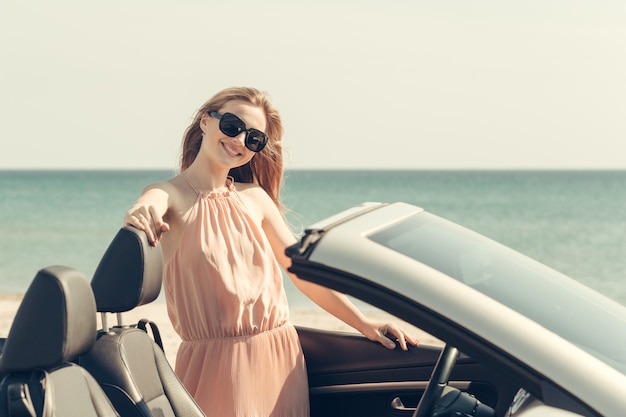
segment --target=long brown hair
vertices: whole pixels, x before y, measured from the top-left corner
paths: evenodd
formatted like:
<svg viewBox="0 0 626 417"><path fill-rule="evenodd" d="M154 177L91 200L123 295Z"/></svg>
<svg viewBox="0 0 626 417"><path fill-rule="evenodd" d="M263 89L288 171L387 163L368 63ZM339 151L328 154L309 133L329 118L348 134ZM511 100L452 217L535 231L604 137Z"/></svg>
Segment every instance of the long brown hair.
<svg viewBox="0 0 626 417"><path fill-rule="evenodd" d="M203 115L209 112L220 110L227 102L235 100L243 101L260 108L265 112L267 124L265 132L269 139L265 148L259 152L245 165L231 169L229 174L238 182L249 183L256 183L266 191L278 207L283 210L279 200L280 188L282 183L283 167L282 141L283 131L282 122L278 111L271 102L267 93L248 87L232 87L220 91L205 103L197 112L191 125L186 129L183 140L183 146L181 158L181 172L185 170L193 163L199 152L202 139L202 133L200 122Z"/></svg>

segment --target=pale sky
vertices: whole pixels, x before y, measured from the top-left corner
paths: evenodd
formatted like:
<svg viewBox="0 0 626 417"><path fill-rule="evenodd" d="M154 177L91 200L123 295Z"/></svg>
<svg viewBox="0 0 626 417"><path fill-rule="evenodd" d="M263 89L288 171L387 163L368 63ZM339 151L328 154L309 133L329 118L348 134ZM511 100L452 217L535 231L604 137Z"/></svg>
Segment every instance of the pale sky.
<svg viewBox="0 0 626 417"><path fill-rule="evenodd" d="M244 84L268 91L285 119L286 168L497 169L626 169L626 0L536 0L518 1L422 0L376 1L338 0L298 1L86 0L25 1L0 0L0 169L29 168L89 168L177 168L182 135L196 109L219 89Z"/></svg>

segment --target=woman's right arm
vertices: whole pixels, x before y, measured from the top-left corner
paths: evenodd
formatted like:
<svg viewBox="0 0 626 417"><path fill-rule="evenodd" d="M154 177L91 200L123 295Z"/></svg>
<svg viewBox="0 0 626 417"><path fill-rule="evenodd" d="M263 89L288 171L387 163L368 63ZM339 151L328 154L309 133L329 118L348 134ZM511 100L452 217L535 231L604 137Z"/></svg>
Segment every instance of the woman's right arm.
<svg viewBox="0 0 626 417"><path fill-rule="evenodd" d="M145 188L139 198L126 214L124 218L124 225L130 225L145 232L149 241L153 246L157 245L163 233L167 232L170 228L168 223L163 220L169 209L171 200L170 195L172 185L166 182L151 185Z"/></svg>

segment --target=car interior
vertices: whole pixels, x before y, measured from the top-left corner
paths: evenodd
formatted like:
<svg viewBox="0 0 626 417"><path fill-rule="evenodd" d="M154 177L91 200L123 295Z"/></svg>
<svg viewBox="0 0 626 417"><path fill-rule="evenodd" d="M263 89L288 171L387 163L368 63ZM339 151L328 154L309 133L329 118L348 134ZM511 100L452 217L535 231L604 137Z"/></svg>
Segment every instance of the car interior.
<svg viewBox="0 0 626 417"><path fill-rule="evenodd" d="M161 288L162 259L159 248L151 247L143 233L131 227L124 227L116 235L103 257L90 284L81 273L71 268L56 266L43 269L38 273L25 295L0 354L0 417L65 415L70 416L204 416L176 376L158 343L158 326L153 327L152 336L137 323L124 323L122 313L156 300ZM450 345L411 347L408 351L390 350L357 334L297 327L307 364L310 392L311 416L379 416L474 416L485 417L510 415L510 407L520 387L541 383L521 369L513 373L493 351L492 362L482 361L480 354L470 356ZM444 328L444 340L459 340L460 330L452 327L442 318L398 302L359 286L348 279L338 284L337 277L316 278L319 282L367 301L376 298L379 306L404 320ZM117 316L117 323L109 328L108 317L111 313ZM102 328L97 330L97 311L101 316ZM469 348L471 354L483 351Z"/></svg>

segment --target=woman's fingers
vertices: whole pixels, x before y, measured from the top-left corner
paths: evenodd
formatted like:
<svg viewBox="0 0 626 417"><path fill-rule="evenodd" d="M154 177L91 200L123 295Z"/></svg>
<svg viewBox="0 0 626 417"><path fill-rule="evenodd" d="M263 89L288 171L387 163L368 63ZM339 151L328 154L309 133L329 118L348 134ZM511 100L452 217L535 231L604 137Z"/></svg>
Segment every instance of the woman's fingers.
<svg viewBox="0 0 626 417"><path fill-rule="evenodd" d="M154 234L157 244L160 239L163 233L169 231L169 224L163 221L162 217L156 213L156 210L154 206L149 207L150 214L152 221L152 225L154 228Z"/></svg>
<svg viewBox="0 0 626 417"><path fill-rule="evenodd" d="M394 324L390 323L386 323L379 326L377 330L377 335L376 340L388 348L393 350L396 346L396 343L391 339L394 338L400 346L402 350L408 350L408 344L415 346L419 346L419 341L405 332Z"/></svg>
<svg viewBox="0 0 626 417"><path fill-rule="evenodd" d="M126 214L124 224L133 226L145 232L148 239L151 245L156 246L161 237L162 233L169 231L169 225L163 221L161 216L159 216L153 206L146 207L142 206L140 207L132 209Z"/></svg>

